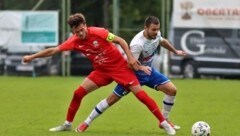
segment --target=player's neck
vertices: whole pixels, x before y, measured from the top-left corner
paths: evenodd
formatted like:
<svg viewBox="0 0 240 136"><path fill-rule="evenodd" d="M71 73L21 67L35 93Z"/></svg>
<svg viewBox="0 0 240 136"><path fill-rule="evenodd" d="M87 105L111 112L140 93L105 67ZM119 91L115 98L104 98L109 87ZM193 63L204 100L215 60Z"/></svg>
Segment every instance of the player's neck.
<svg viewBox="0 0 240 136"><path fill-rule="evenodd" d="M151 39L148 35L146 31L146 30L143 31L143 35L147 40L151 40Z"/></svg>

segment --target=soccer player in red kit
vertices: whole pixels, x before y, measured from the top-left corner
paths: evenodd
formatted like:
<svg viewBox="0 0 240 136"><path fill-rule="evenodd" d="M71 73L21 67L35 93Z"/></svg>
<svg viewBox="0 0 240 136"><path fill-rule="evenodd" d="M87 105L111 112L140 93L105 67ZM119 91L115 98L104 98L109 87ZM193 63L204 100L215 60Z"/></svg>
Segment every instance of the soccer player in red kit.
<svg viewBox="0 0 240 136"><path fill-rule="evenodd" d="M132 55L125 40L111 33L107 30L103 28L95 27L87 27L86 22L84 15L80 13L75 14L70 16L68 22L74 34L70 38L60 45L56 47L47 48L37 53L30 55L24 56L22 60L24 63L28 63L37 58L52 56L53 55L60 52L70 50L74 50L84 54L92 63L95 70L89 74L85 79L81 85L75 90L73 97L69 106L67 114L66 121L61 125L50 129L50 131L66 131L71 130L71 125L76 113L80 106L81 100L89 93L99 88L99 87L107 85L114 81L129 89L138 99L140 101L145 104L148 108L155 116L159 121L168 135L175 135L175 131L164 118L157 105L155 101L148 96L141 87L133 71L129 67L133 68L135 70L141 70L149 74L151 72L149 68L144 66L140 66L137 61ZM113 44L112 42L119 44L126 54L128 59L128 64L118 50Z"/></svg>

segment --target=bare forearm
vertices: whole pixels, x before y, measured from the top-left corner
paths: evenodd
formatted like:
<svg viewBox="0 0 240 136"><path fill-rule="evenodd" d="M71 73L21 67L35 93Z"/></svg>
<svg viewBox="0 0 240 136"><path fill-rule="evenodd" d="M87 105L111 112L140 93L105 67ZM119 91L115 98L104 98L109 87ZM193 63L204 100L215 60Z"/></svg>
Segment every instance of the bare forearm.
<svg viewBox="0 0 240 136"><path fill-rule="evenodd" d="M58 47L54 47L46 49L34 54L30 55L25 55L22 59L22 63L28 63L32 61L33 59L38 58L46 57L51 56L61 51L60 50Z"/></svg>
<svg viewBox="0 0 240 136"><path fill-rule="evenodd" d="M161 46L170 51L176 54L176 50L173 46L168 40L164 39L161 43Z"/></svg>
<svg viewBox="0 0 240 136"><path fill-rule="evenodd" d="M52 48L49 48L41 51L37 53L31 55L32 59L39 58L48 57L53 55L59 52L59 51L54 48L56 47Z"/></svg>
<svg viewBox="0 0 240 136"><path fill-rule="evenodd" d="M117 43L120 45L127 57L128 58L132 57L132 55L128 46L128 45L125 40L122 40Z"/></svg>
<svg viewBox="0 0 240 136"><path fill-rule="evenodd" d="M130 49L128 45L125 40L119 37L115 37L114 40L115 43L119 44L124 51L127 56L129 67L133 68L135 70L139 70L140 65L139 65L140 63L135 59L130 51Z"/></svg>

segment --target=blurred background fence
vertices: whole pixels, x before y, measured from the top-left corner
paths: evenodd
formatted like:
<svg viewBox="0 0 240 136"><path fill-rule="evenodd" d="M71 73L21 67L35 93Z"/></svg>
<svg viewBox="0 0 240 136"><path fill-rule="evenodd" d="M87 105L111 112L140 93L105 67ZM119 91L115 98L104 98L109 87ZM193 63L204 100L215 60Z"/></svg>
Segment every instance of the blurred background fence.
<svg viewBox="0 0 240 136"><path fill-rule="evenodd" d="M185 50L189 55L186 57L179 57L172 54L161 48L157 51L156 58L154 62L154 67L167 75L179 75L186 78L198 78L206 75L222 77L229 76L240 76L240 0L221 0L223 1L214 0L210 1L206 0L154 0L142 1L120 0L29 0L25 1L19 0L0 0L0 19L2 19L0 26L0 37L4 40L0 40L0 74L11 75L29 75L33 76L44 75L60 75L64 76L77 75L85 75L92 71L91 63L83 56L75 52L66 52L49 58L45 61L40 59L33 63L27 66L21 65L21 57L26 54L32 53L52 46L56 46L65 40L71 35L71 31L66 22L69 15L74 13L81 12L86 16L88 26L94 26L105 27L115 34L121 36L129 43L135 34L143 29L144 25L144 20L147 16L152 15L159 17L161 24L161 32L163 37L168 38L175 48ZM6 28L5 24L11 25L7 21L3 19L3 15L8 11L15 12L38 12L53 11L58 13L57 26L57 41L56 45L49 44L43 45L44 44L33 45L29 44L25 47L26 51L16 52L16 48L23 49L23 46L15 45L6 46L2 41L7 40L2 38L7 35L5 31L9 32L16 29ZM36 23L35 27L42 25L42 23Z"/></svg>
<svg viewBox="0 0 240 136"><path fill-rule="evenodd" d="M172 5L172 1L166 0L150 0L146 2L142 1L114 0L94 0L90 1L86 0L75 1L71 0L28 0L25 2L17 0L0 0L0 8L1 12L12 11L29 11L33 12L42 11L57 11L59 15L58 33L59 39L58 43L60 43L68 38L71 31L66 22L67 19L70 14L78 12L85 14L87 20L88 26L97 26L104 27L108 29L118 35L122 37L129 43L132 37L138 32L143 29L144 21L145 17L149 15L153 15L157 16L161 18L161 24L168 24L171 9ZM28 75L55 74L59 74L64 76L73 75L80 75L89 73L92 70L89 61L85 59L85 57L76 53L63 53L59 56L54 59L49 59L50 62L46 62L46 64L40 69L44 69L45 66L47 68L41 72L41 70L36 73L31 72L32 68L25 68L26 72L22 72L24 71L23 65L22 68L23 71L18 71L12 70L20 64L19 59L26 53L35 53L34 52L9 53L8 47L4 45L0 45L2 48L1 52L2 56L2 60L6 58L15 58L15 60L11 60L7 59L7 63L12 63L9 61L13 61L17 63L11 70L10 66L3 68L5 69L0 70L3 75L5 70L5 74L9 75L13 74L22 75L29 73ZM162 34L166 36L167 34L168 25L164 26L162 25ZM14 48L19 48L18 45L10 45ZM47 48L53 45L47 45L43 48ZM5 51L7 55L3 55ZM16 57L11 57L15 54Z"/></svg>

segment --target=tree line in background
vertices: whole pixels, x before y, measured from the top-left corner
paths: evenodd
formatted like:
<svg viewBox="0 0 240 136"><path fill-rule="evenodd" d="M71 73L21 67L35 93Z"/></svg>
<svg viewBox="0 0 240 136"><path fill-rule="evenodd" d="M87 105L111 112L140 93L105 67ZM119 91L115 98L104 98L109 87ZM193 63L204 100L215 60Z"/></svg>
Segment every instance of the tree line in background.
<svg viewBox="0 0 240 136"><path fill-rule="evenodd" d="M123 0L119 0L119 6L120 12L119 17L120 15L119 27L125 29L124 31L120 32L120 35L126 35L127 41L130 36L130 39L137 31L142 30L145 17L151 15L157 16L160 18L162 10L161 5L164 0L153 0L143 1ZM105 27L109 29L113 28L112 27L113 17L112 18L113 12L113 0L71 0L71 13L81 12L86 16L87 22L89 26L98 26ZM61 9L62 4L62 0L28 0L23 2L23 0L0 0L0 10L32 10L35 5L40 1L42 1L41 5L36 10L59 10L60 16L62 12ZM171 3L172 5L172 0ZM60 22L61 24L61 19Z"/></svg>

